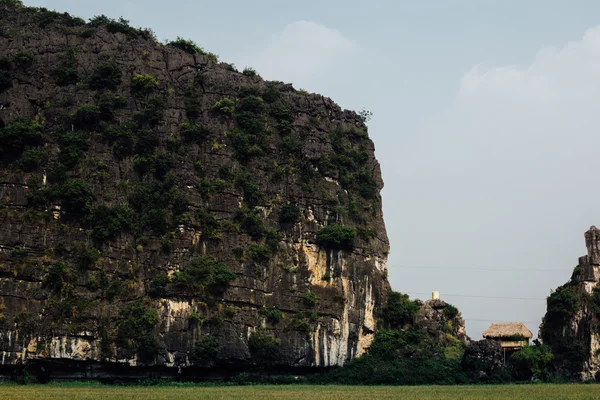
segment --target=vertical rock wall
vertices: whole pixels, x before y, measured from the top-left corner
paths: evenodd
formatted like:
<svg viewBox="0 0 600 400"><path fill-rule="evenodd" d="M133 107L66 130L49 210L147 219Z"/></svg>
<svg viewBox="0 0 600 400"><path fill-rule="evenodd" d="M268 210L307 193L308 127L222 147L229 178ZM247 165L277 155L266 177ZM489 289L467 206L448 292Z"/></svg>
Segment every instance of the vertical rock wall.
<svg viewBox="0 0 600 400"><path fill-rule="evenodd" d="M93 24L48 10L0 5L0 21L0 165L0 361L3 366L24 365L33 360L99 362L105 365L158 366L178 368L252 365L263 362L250 344L253 331L268 336L279 351L272 364L299 367L337 366L363 353L373 338L378 308L388 288L386 264L389 246L381 211L381 173L363 118L320 95L300 92L282 82L266 82L251 70L242 73L198 49L186 54L186 46L165 46L154 41L148 31L133 29L123 22L97 21ZM339 225L352 234L340 245L335 237L319 234L325 226Z"/></svg>

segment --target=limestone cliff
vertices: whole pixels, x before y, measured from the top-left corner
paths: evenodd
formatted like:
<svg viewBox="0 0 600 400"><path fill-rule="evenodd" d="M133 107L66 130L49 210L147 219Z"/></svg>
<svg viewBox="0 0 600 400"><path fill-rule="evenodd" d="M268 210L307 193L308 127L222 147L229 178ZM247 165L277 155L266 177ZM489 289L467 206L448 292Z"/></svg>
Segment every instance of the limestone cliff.
<svg viewBox="0 0 600 400"><path fill-rule="evenodd" d="M545 344L550 345L555 355L556 365L559 375L575 380L585 380L594 379L600 367L600 230L593 225L585 234L585 241L588 251L587 255L579 258L578 266L574 269L570 282L556 289L547 299L547 311L540 329L540 336Z"/></svg>
<svg viewBox="0 0 600 400"><path fill-rule="evenodd" d="M177 369L264 364L297 367L334 366L362 353L373 339L378 307L388 290L386 263L389 247L381 210L382 175L362 116L342 109L326 97L295 90L290 84L264 81L252 68L240 72L188 41L178 40L166 45L156 42L151 31L132 28L126 21L97 17L89 22L45 9L23 7L17 0L0 0L0 362L4 367L42 361L79 362L83 365L172 367Z"/></svg>

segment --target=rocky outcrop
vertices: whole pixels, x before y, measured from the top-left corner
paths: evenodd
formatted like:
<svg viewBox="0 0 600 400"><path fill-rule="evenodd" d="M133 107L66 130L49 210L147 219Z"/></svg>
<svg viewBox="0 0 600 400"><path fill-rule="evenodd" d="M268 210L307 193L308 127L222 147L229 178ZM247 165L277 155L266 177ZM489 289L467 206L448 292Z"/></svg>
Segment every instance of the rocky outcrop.
<svg viewBox="0 0 600 400"><path fill-rule="evenodd" d="M433 299L425 301L416 300L420 307L420 311L417 315L416 321L416 325L426 329L430 335L437 335L442 341L448 332L454 338L465 343L470 340L466 333L465 326L465 322L462 315L456 307L440 299Z"/></svg>
<svg viewBox="0 0 600 400"><path fill-rule="evenodd" d="M185 40L166 45L155 42L150 31L131 28L126 22L97 17L91 24L65 14L0 1L0 365L9 366L41 361L100 363L104 366L151 366L178 370L264 364L298 367L324 367L338 365L363 353L372 340L379 306L388 290L386 262L389 246L381 211L382 175L363 118L320 95L300 92L282 82L265 82L251 69L241 72ZM273 358L263 357L264 349L272 349Z"/></svg>
<svg viewBox="0 0 600 400"><path fill-rule="evenodd" d="M540 327L540 336L544 343L550 346L555 356L556 365L559 375L575 380L593 380L600 369L600 335L599 331L600 323L600 265L600 230L593 225L585 234L585 241L588 254L579 258L579 265L574 269L570 282L556 289L547 299L547 312Z"/></svg>

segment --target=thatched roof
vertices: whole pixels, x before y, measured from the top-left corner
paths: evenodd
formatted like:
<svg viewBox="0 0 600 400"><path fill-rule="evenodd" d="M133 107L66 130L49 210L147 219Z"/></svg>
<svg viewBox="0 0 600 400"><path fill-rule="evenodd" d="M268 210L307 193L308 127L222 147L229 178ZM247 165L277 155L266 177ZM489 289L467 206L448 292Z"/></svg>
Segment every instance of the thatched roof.
<svg viewBox="0 0 600 400"><path fill-rule="evenodd" d="M532 333L523 323L519 322L507 322L505 323L494 323L487 329L483 333L483 338L508 338L516 336L520 336L528 339L533 337Z"/></svg>

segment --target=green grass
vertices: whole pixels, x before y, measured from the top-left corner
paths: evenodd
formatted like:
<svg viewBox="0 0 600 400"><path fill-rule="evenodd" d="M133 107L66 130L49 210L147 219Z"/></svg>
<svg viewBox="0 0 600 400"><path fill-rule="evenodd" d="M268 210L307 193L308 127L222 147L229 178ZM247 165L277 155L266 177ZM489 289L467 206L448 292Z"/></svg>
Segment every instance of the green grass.
<svg viewBox="0 0 600 400"><path fill-rule="evenodd" d="M36 399L53 400L57 399L102 400L152 400L175 399L181 400L196 399L258 399L262 400L275 399L293 399L304 400L316 398L320 400L339 399L347 400L362 399L487 399L600 399L600 385L563 385L547 384L525 385L451 386L418 386L414 387L400 386L312 386L308 385L272 386L228 386L204 387L191 385L147 387L123 386L106 386L93 384L58 384L21 386L9 384L0 385L0 399L20 400L25 399Z"/></svg>

